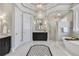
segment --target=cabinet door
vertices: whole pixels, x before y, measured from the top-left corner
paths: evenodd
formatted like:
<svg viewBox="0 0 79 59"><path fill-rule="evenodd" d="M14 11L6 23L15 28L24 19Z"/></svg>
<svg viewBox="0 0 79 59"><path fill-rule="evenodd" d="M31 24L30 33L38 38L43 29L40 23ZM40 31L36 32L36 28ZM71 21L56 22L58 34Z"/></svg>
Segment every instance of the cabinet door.
<svg viewBox="0 0 79 59"><path fill-rule="evenodd" d="M15 25L14 23L15 27L15 47L17 47L22 43L21 39L22 41L22 13L16 6L15 9Z"/></svg>
<svg viewBox="0 0 79 59"><path fill-rule="evenodd" d="M0 40L0 57L1 55L1 38Z"/></svg>
<svg viewBox="0 0 79 59"><path fill-rule="evenodd" d="M11 46L11 37L7 37L7 39L6 37L4 42L6 43L4 45L5 49L5 53L9 53Z"/></svg>
<svg viewBox="0 0 79 59"><path fill-rule="evenodd" d="M1 54L2 56L5 55L5 41L4 37L1 41Z"/></svg>
<svg viewBox="0 0 79 59"><path fill-rule="evenodd" d="M2 38L0 41L0 56L2 56L8 53L9 53L10 49L10 44L11 46L10 42L11 43L10 39L11 41L11 37L5 37L7 38Z"/></svg>
<svg viewBox="0 0 79 59"><path fill-rule="evenodd" d="M1 38L0 41L0 56L3 56L5 51L3 50L5 49L4 46L4 39Z"/></svg>
<svg viewBox="0 0 79 59"><path fill-rule="evenodd" d="M31 16L28 14L24 13L23 16L23 39L25 42L30 41L31 41L31 35L32 37L31 33L32 35L31 30Z"/></svg>

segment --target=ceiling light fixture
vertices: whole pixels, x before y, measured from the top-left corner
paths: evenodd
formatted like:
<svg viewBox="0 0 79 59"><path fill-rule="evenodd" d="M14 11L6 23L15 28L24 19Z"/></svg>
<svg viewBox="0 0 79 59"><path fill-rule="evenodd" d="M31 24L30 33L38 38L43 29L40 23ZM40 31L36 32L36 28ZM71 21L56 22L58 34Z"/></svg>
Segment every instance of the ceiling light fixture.
<svg viewBox="0 0 79 59"><path fill-rule="evenodd" d="M38 13L37 18L42 19L44 17L43 13Z"/></svg>
<svg viewBox="0 0 79 59"><path fill-rule="evenodd" d="M42 4L37 4L36 7L40 9L43 7Z"/></svg>
<svg viewBox="0 0 79 59"><path fill-rule="evenodd" d="M56 15L61 16L61 14L59 13Z"/></svg>

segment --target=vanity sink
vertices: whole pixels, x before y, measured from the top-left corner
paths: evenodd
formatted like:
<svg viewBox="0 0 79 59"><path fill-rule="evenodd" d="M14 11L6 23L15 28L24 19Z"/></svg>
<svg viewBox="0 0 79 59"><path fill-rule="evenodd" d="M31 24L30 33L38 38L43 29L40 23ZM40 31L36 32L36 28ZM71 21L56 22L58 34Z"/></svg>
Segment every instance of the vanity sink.
<svg viewBox="0 0 79 59"><path fill-rule="evenodd" d="M64 37L65 41L66 40L72 41L79 40L79 38L71 37Z"/></svg>
<svg viewBox="0 0 79 59"><path fill-rule="evenodd" d="M63 42L64 43L66 50L67 48L67 51L73 55L78 56L79 56L79 39L77 38L73 39L75 38L72 39L72 38L69 39L68 37L67 39L65 38L64 37Z"/></svg>

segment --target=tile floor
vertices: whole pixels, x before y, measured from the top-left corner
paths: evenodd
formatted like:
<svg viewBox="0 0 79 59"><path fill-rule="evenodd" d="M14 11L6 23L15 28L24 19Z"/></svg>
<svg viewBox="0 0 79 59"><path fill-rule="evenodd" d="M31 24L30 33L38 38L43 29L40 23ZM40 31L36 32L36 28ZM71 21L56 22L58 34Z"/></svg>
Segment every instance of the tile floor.
<svg viewBox="0 0 79 59"><path fill-rule="evenodd" d="M54 42L50 41L49 42L43 41L32 41L34 42L29 42L24 44L17 48L13 51L12 51L8 54L5 56L26 56L27 52L29 51L30 47L34 45L39 44L47 45L50 49L54 57L55 56L71 56L71 54L67 52L67 51L62 49L61 47L57 46L58 45Z"/></svg>

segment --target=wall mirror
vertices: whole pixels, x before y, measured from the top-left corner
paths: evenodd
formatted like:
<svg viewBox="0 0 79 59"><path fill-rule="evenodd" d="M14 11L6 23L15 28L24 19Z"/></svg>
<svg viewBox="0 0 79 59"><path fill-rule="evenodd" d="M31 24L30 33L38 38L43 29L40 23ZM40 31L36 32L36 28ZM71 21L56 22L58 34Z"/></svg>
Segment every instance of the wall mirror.
<svg viewBox="0 0 79 59"><path fill-rule="evenodd" d="M36 31L47 31L47 22L46 18L40 19L36 17L35 16L33 22L35 30Z"/></svg>
<svg viewBox="0 0 79 59"><path fill-rule="evenodd" d="M12 21L11 23L12 19L11 21L12 17L12 5L10 4L0 4L0 35L3 36L10 34L11 34L11 27Z"/></svg>

